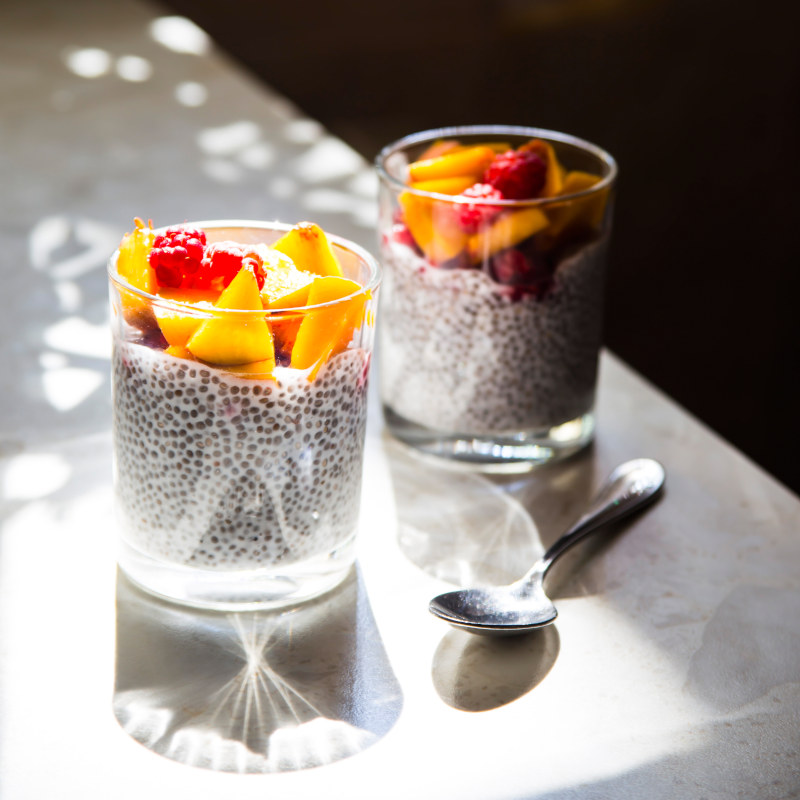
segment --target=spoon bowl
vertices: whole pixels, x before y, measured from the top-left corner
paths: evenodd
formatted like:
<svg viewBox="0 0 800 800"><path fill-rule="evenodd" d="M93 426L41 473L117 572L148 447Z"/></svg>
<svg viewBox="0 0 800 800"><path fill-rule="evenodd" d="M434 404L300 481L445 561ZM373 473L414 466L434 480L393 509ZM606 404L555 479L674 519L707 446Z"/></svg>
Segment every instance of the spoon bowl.
<svg viewBox="0 0 800 800"><path fill-rule="evenodd" d="M665 471L662 465L653 459L642 458L623 463L613 471L583 516L557 540L521 579L507 586L461 589L440 594L430 602L429 609L433 614L454 626L474 633L493 635L514 635L552 623L557 618L557 610L544 591L543 583L545 575L554 562L577 542L610 523L616 521L641 508L656 498L664 484Z"/></svg>

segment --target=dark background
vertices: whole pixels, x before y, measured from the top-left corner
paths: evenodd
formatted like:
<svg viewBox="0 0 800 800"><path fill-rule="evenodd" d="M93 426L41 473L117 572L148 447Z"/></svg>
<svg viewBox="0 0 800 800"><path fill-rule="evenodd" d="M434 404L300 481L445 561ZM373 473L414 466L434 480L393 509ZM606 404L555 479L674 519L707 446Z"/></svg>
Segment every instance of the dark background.
<svg viewBox="0 0 800 800"><path fill-rule="evenodd" d="M798 97L800 93L800 4L781 0L503 0L360 2L350 0L270 3L263 0L172 0L167 4L204 28L225 51L371 160L383 145L413 131L446 125L488 123L529 125L560 130L594 141L614 155L621 165L607 299L606 345L664 391L794 490L800 492L798 413L800 409L800 327L797 310L800 285L800 262L791 235L798 227Z"/></svg>

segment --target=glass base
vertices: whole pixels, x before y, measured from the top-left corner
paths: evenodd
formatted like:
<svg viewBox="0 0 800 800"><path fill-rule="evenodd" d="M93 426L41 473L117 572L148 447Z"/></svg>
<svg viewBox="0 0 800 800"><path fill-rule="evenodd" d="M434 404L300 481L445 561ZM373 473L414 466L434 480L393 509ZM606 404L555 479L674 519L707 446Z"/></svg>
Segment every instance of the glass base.
<svg viewBox="0 0 800 800"><path fill-rule="evenodd" d="M159 560L143 553L122 541L117 564L127 577L147 592L177 603L200 608L225 611L245 611L279 608L309 600L333 588L345 579L355 560L355 535L331 551L300 562L249 570L223 571L199 569Z"/></svg>
<svg viewBox="0 0 800 800"><path fill-rule="evenodd" d="M385 404L382 411L389 430L396 439L422 453L465 465L472 465L490 472L523 472L536 466L569 457L585 447L592 441L595 427L595 417L592 411L572 420L549 428L493 435L486 434L446 433L421 426L399 415Z"/></svg>

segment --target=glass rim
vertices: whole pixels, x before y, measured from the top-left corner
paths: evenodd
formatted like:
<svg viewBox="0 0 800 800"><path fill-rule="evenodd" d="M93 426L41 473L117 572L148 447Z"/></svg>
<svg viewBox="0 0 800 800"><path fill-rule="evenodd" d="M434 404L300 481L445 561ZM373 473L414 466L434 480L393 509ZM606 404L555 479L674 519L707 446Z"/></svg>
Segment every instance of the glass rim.
<svg viewBox="0 0 800 800"><path fill-rule="evenodd" d="M477 199L427 191L415 188L390 174L385 166L386 160L399 151L412 145L443 138L454 138L478 135L522 136L567 144L590 153L606 166L608 172L598 183L584 190L553 197L516 200L509 199L497 200L480 198L480 204L502 208L514 208L554 204L590 196L608 189L615 182L618 172L617 162L606 150L588 141L569 134L536 127L505 125L467 125L436 128L409 134L383 147L375 158L374 165L381 181L393 190L406 191L421 197L458 204L475 204Z"/></svg>
<svg viewBox="0 0 800 800"><path fill-rule="evenodd" d="M324 231L329 242L353 254L361 261L366 264L369 271L369 279L359 290L340 298L312 305L295 306L278 309L232 309L202 308L190 302L162 297L132 285L115 270L120 248L116 248L107 261L107 274L112 285L157 307L186 309L193 311L197 316L210 318L231 315L243 315L276 317L287 316L295 316L313 310L336 306L362 294L369 296L379 287L382 277L380 263L369 251L352 241ZM170 227L185 225L208 231L220 228L243 228L268 231L287 232L296 226L276 221L272 222L236 219L214 219L216 220L192 221L157 227L152 230L157 235L164 233Z"/></svg>

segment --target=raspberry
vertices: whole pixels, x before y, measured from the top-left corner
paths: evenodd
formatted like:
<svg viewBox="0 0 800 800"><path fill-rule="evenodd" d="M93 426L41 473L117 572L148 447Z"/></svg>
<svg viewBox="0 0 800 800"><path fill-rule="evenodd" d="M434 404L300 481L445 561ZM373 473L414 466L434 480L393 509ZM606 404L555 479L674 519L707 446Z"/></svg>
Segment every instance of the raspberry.
<svg viewBox="0 0 800 800"><path fill-rule="evenodd" d="M530 294L541 298L550 288L552 281L552 277L547 265L538 258L527 255L518 249L509 248L495 255L490 261L490 273L497 282L514 288L519 295Z"/></svg>
<svg viewBox="0 0 800 800"><path fill-rule="evenodd" d="M460 227L467 233L473 234L499 214L502 208L484 204L472 203L458 204L457 216ZM504 194L497 188L488 183L477 183L463 191L461 196L478 199L489 200L504 200Z"/></svg>
<svg viewBox="0 0 800 800"><path fill-rule="evenodd" d="M211 245L207 248L198 273L192 285L196 288L214 289L220 291L228 286L241 268L249 269L255 274L259 290L263 288L265 278L263 260L259 254L251 248L230 242L218 242Z"/></svg>
<svg viewBox="0 0 800 800"><path fill-rule="evenodd" d="M535 198L541 191L545 183L546 173L546 165L542 158L534 152L510 150L496 156L483 175L483 182L490 184L501 191L504 197L511 199L524 199Z"/></svg>
<svg viewBox="0 0 800 800"><path fill-rule="evenodd" d="M404 245L418 252L419 249L413 236L407 226L401 222L393 224L390 235L392 240L400 244Z"/></svg>
<svg viewBox="0 0 800 800"><path fill-rule="evenodd" d="M164 233L155 237L148 259L155 272L159 285L171 288L194 288L193 276L198 272L205 252L206 240L205 232L197 229L175 226L167 229Z"/></svg>

